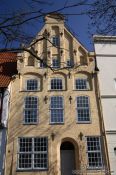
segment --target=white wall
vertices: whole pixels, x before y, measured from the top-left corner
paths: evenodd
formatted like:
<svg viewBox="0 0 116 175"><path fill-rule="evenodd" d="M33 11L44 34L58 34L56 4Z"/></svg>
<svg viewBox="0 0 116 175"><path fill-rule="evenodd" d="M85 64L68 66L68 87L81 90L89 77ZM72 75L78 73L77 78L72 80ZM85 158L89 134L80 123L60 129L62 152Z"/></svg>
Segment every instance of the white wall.
<svg viewBox="0 0 116 175"><path fill-rule="evenodd" d="M103 114L105 127L106 131L112 131L116 130L116 98L102 98L102 104Z"/></svg>
<svg viewBox="0 0 116 175"><path fill-rule="evenodd" d="M116 147L116 134L107 134L107 141L109 154L110 164L112 172L112 175L116 175L116 152L114 152L114 147Z"/></svg>
<svg viewBox="0 0 116 175"><path fill-rule="evenodd" d="M115 83L116 75L116 56L114 57L113 57L97 56L97 64L100 71L99 72L99 80L101 95L116 95L116 83L115 85L116 81Z"/></svg>
<svg viewBox="0 0 116 175"><path fill-rule="evenodd" d="M95 51L96 55L97 65L100 71L99 70L98 77L99 81L101 98L103 113L104 122L105 126L107 141L108 146L109 158L110 163L111 171L113 171L112 175L116 175L116 153L114 153L114 147L116 147L116 81L115 83L116 75L116 42L112 41L109 42L104 40L104 42L98 41L95 44Z"/></svg>

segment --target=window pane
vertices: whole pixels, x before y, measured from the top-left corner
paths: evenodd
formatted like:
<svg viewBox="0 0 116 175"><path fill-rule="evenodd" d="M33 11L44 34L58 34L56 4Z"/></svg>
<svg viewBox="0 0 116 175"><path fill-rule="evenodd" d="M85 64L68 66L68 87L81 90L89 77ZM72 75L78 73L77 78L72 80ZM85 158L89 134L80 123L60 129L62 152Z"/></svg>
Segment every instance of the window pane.
<svg viewBox="0 0 116 175"><path fill-rule="evenodd" d="M55 46L59 46L59 37L57 36L53 36L52 39L52 44Z"/></svg>
<svg viewBox="0 0 116 175"><path fill-rule="evenodd" d="M46 137L39 137L37 138L20 138L19 140L19 144L18 161L18 168L21 169L46 169L48 164L48 142Z"/></svg>
<svg viewBox="0 0 116 175"><path fill-rule="evenodd" d="M84 122L90 121L90 108L89 101L89 97L85 96L81 96L77 97L77 115L78 121L82 122L86 121Z"/></svg>
<svg viewBox="0 0 116 175"><path fill-rule="evenodd" d="M27 123L36 123L37 122L38 110L38 101L37 97L26 97L25 102L24 117L24 122Z"/></svg>
<svg viewBox="0 0 116 175"><path fill-rule="evenodd" d="M76 79L75 82L75 89L80 90L87 90L87 79Z"/></svg>
<svg viewBox="0 0 116 175"><path fill-rule="evenodd" d="M88 163L89 167L94 168L98 168L103 166L102 159L101 148L100 137L87 137L87 149L88 159Z"/></svg>
<svg viewBox="0 0 116 175"><path fill-rule="evenodd" d="M20 144L19 151L22 152L31 152L32 150L32 139L30 138L20 138Z"/></svg>
<svg viewBox="0 0 116 175"><path fill-rule="evenodd" d="M63 106L63 97L59 96L53 96L55 97L51 97L50 112L51 110L51 122L56 123L62 123L63 121L63 109L64 111Z"/></svg>
<svg viewBox="0 0 116 175"><path fill-rule="evenodd" d="M24 154L19 154L19 168L23 168L26 169L31 168L32 164L32 159L31 154L26 154L22 153Z"/></svg>
<svg viewBox="0 0 116 175"><path fill-rule="evenodd" d="M63 79L55 78L51 80L51 90L62 90L63 89L62 80Z"/></svg>
<svg viewBox="0 0 116 175"><path fill-rule="evenodd" d="M29 79L31 80L27 80L27 90L38 90L38 81L34 79Z"/></svg>
<svg viewBox="0 0 116 175"><path fill-rule="evenodd" d="M57 68L61 67L60 66L60 62L58 58L53 58L52 61L52 67Z"/></svg>

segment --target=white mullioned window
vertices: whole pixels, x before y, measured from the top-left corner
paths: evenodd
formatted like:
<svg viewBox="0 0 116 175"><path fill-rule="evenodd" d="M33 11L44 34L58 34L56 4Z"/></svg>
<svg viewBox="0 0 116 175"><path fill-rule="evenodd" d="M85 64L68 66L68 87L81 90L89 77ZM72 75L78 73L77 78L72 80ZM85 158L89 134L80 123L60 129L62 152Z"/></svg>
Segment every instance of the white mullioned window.
<svg viewBox="0 0 116 175"><path fill-rule="evenodd" d="M32 124L37 123L38 119L38 97L28 96L25 98L24 111L24 123L27 124Z"/></svg>
<svg viewBox="0 0 116 175"><path fill-rule="evenodd" d="M55 46L59 46L59 37L57 36L53 36L52 39L52 44Z"/></svg>
<svg viewBox="0 0 116 175"><path fill-rule="evenodd" d="M53 90L62 90L63 88L63 83L61 78L52 78L51 81L51 85L50 89Z"/></svg>
<svg viewBox="0 0 116 175"><path fill-rule="evenodd" d="M23 170L32 170L36 169L40 170L44 170L48 168L48 141L47 137L23 137L18 139L18 169Z"/></svg>
<svg viewBox="0 0 116 175"><path fill-rule="evenodd" d="M53 96L51 97L50 106L50 115L51 115L50 119L50 123L63 123L64 121L64 106L63 97L61 96Z"/></svg>
<svg viewBox="0 0 116 175"><path fill-rule="evenodd" d="M102 168L103 166L102 154L101 147L101 138L97 136L93 137L95 136L88 136L86 137L87 141L87 150L88 164L88 168L93 168L91 169L98 168Z"/></svg>
<svg viewBox="0 0 116 175"><path fill-rule="evenodd" d="M80 122L90 122L90 106L89 97L87 96L78 96L77 99L77 121Z"/></svg>
<svg viewBox="0 0 116 175"><path fill-rule="evenodd" d="M34 79L28 79L30 80L26 80L26 90L29 91L37 91L38 89L38 80Z"/></svg>
<svg viewBox="0 0 116 175"><path fill-rule="evenodd" d="M88 88L88 83L86 78L79 78L75 79L75 89L78 90L87 90Z"/></svg>

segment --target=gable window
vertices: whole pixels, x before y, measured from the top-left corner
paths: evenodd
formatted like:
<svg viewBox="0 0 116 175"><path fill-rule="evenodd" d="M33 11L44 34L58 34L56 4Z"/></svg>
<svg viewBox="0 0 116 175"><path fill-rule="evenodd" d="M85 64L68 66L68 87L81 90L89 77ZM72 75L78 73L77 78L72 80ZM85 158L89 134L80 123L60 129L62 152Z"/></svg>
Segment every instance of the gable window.
<svg viewBox="0 0 116 175"><path fill-rule="evenodd" d="M27 85L26 86L26 90L31 91L37 91L38 89L38 81L35 79L30 79L26 81Z"/></svg>
<svg viewBox="0 0 116 175"><path fill-rule="evenodd" d="M103 166L102 157L101 148L101 144L100 140L101 141L100 137L94 137L90 136L86 138L87 140L87 151L88 163L88 167L93 169L94 168L102 168Z"/></svg>
<svg viewBox="0 0 116 175"><path fill-rule="evenodd" d="M37 121L38 115L38 98L36 97L29 96L25 98L25 102L24 113L24 123L27 124L32 124L37 123L38 119Z"/></svg>
<svg viewBox="0 0 116 175"><path fill-rule="evenodd" d="M64 121L64 113L63 115L64 108L63 101L63 97L59 96L53 96L52 98L51 96L50 110L51 117L50 120L51 123L63 123Z"/></svg>
<svg viewBox="0 0 116 175"><path fill-rule="evenodd" d="M62 80L61 78L55 78L51 79L51 90L62 90L63 89L63 85Z"/></svg>
<svg viewBox="0 0 116 175"><path fill-rule="evenodd" d="M19 138L18 143L18 148L19 146L18 153L18 169L22 170L26 170L33 169L43 170L47 169L48 165L48 142L47 137L21 137L23 138Z"/></svg>
<svg viewBox="0 0 116 175"><path fill-rule="evenodd" d="M52 39L52 44L55 46L59 46L59 37L57 36L53 36Z"/></svg>
<svg viewBox="0 0 116 175"><path fill-rule="evenodd" d="M75 80L75 89L78 90L87 90L88 89L87 84L87 79L79 78Z"/></svg>
<svg viewBox="0 0 116 175"><path fill-rule="evenodd" d="M58 58L57 57L53 57L55 58L52 58L52 67L55 68L59 68L60 66L60 62Z"/></svg>
<svg viewBox="0 0 116 175"><path fill-rule="evenodd" d="M81 96L77 97L77 118L78 122L90 122L90 110L89 97L87 96Z"/></svg>

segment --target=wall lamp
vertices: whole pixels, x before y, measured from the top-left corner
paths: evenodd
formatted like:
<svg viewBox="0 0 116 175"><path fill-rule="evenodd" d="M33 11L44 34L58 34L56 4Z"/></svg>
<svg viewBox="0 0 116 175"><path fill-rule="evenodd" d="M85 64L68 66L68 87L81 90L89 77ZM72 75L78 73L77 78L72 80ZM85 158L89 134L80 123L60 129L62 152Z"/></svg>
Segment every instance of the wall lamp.
<svg viewBox="0 0 116 175"><path fill-rule="evenodd" d="M71 95L69 98L70 104L71 104L72 99Z"/></svg>
<svg viewBox="0 0 116 175"><path fill-rule="evenodd" d="M54 141L55 136L55 132L54 134L52 131L51 136L52 141Z"/></svg>
<svg viewBox="0 0 116 175"><path fill-rule="evenodd" d="M45 104L47 104L48 97L46 96L45 95L44 100Z"/></svg>
<svg viewBox="0 0 116 175"><path fill-rule="evenodd" d="M73 51L76 56L77 51L75 48Z"/></svg>
<svg viewBox="0 0 116 175"><path fill-rule="evenodd" d="M60 36L62 37L63 36L63 32L60 32Z"/></svg>
<svg viewBox="0 0 116 175"><path fill-rule="evenodd" d="M68 74L69 80L71 76L70 70Z"/></svg>
<svg viewBox="0 0 116 175"><path fill-rule="evenodd" d="M82 132L80 132L79 135L80 140L82 141L83 140L83 136L84 136Z"/></svg>
<svg viewBox="0 0 116 175"><path fill-rule="evenodd" d="M44 75L45 79L47 77L47 73L45 71Z"/></svg>

